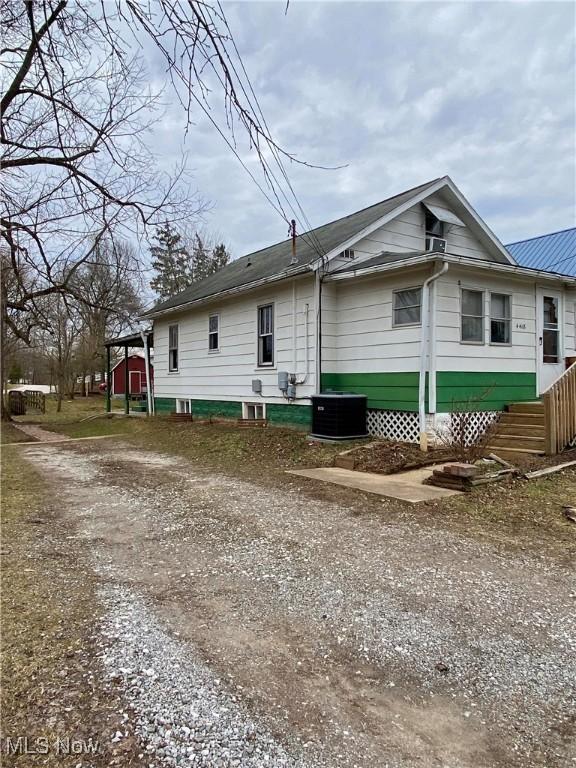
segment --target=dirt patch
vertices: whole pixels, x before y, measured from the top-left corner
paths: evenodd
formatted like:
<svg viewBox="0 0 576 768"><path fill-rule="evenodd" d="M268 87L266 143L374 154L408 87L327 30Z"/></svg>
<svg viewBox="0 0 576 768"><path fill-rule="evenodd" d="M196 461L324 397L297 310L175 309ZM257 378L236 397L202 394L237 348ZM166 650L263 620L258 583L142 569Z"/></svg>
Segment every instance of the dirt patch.
<svg viewBox="0 0 576 768"><path fill-rule="evenodd" d="M454 455L445 449L432 449L425 453L417 446L408 443L380 440L365 446L360 446L346 453L346 457L354 461L354 470L379 474L390 474L426 466L453 459Z"/></svg>

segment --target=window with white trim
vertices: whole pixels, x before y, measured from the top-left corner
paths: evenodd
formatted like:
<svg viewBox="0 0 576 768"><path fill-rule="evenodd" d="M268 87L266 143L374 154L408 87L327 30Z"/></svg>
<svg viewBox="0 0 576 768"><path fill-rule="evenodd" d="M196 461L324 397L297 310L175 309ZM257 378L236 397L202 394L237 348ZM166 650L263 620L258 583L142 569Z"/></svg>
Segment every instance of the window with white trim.
<svg viewBox="0 0 576 768"><path fill-rule="evenodd" d="M337 255L341 258L351 260L355 258L355 253L353 249L346 249L341 252Z"/></svg>
<svg viewBox="0 0 576 768"><path fill-rule="evenodd" d="M179 327L177 324L169 326L169 347L168 351L169 361L169 372L177 372L179 364L179 350L178 345Z"/></svg>
<svg viewBox="0 0 576 768"><path fill-rule="evenodd" d="M259 420L265 418L265 404L261 403L243 403L243 418L250 420Z"/></svg>
<svg viewBox="0 0 576 768"><path fill-rule="evenodd" d="M421 311L422 287L416 287L403 290L393 291L393 326L412 325L416 325L421 323Z"/></svg>
<svg viewBox="0 0 576 768"><path fill-rule="evenodd" d="M208 324L208 348L210 352L214 352L219 351L219 314L209 315Z"/></svg>
<svg viewBox="0 0 576 768"><path fill-rule="evenodd" d="M273 304L269 304L258 307L258 367L274 366L274 308Z"/></svg>
<svg viewBox="0 0 576 768"><path fill-rule="evenodd" d="M507 294L495 293L490 293L490 343L496 344L511 345L511 296Z"/></svg>
<svg viewBox="0 0 576 768"><path fill-rule="evenodd" d="M176 409L177 413L182 413L191 414L191 400L179 399L176 402Z"/></svg>
<svg viewBox="0 0 576 768"><path fill-rule="evenodd" d="M484 344L484 292L480 290L466 289L461 289L461 342Z"/></svg>

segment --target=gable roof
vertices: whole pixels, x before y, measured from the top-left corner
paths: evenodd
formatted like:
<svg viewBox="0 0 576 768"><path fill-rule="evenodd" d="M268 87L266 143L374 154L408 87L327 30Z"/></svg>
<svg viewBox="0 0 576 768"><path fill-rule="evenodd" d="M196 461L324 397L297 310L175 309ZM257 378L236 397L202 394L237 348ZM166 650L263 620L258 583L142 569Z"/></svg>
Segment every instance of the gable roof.
<svg viewBox="0 0 576 768"><path fill-rule="evenodd" d="M143 316L150 316L233 289L240 288L262 280L278 278L308 271L315 262L341 244L412 198L437 184L440 179L434 179L390 198L297 236L296 241L297 264L292 264L292 247L289 239L234 260L218 272L191 286L165 301L157 304Z"/></svg>
<svg viewBox="0 0 576 768"><path fill-rule="evenodd" d="M576 277L576 227L512 243L506 247L521 266L564 274Z"/></svg>
<svg viewBox="0 0 576 768"><path fill-rule="evenodd" d="M296 239L296 263L292 262L292 245L289 239L237 259L216 273L162 302L142 315L146 318L153 318L220 295L249 290L263 284L301 274L318 268L326 257L331 258L369 234L411 206L423 201L429 196L440 191L448 198L449 204L484 245L494 261L505 264L514 264L515 260L467 201L447 175L410 189L371 206L301 234ZM397 259L409 259L413 254L401 252Z"/></svg>

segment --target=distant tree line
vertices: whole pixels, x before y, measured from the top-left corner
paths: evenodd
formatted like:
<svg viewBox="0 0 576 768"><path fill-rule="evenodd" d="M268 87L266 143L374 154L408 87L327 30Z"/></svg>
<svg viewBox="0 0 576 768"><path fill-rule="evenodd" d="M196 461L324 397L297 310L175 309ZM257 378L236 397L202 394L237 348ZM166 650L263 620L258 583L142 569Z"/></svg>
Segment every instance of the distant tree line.
<svg viewBox="0 0 576 768"><path fill-rule="evenodd" d="M35 299L35 323L25 341L14 333L6 332L2 352L5 376L9 379L23 379L28 383L54 384L60 411L63 398L74 398L76 380L89 374L100 373L103 381L105 369L105 339L129 330L142 308L142 283L140 263L134 248L127 242L106 237L87 245L90 255L77 269L66 293L49 293ZM12 273L7 263L7 254L1 252L2 290L7 305L17 287L11 279Z"/></svg>

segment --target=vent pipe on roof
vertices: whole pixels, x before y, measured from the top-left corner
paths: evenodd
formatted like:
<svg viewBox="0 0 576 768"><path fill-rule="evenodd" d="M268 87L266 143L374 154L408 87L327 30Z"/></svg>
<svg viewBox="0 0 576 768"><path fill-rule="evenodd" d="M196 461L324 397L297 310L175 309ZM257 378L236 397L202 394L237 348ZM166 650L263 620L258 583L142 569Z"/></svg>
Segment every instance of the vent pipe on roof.
<svg viewBox="0 0 576 768"><path fill-rule="evenodd" d="M291 265L294 265L298 263L296 252L296 222L293 218L290 223L289 232L290 237L291 235L292 243L292 252Z"/></svg>

